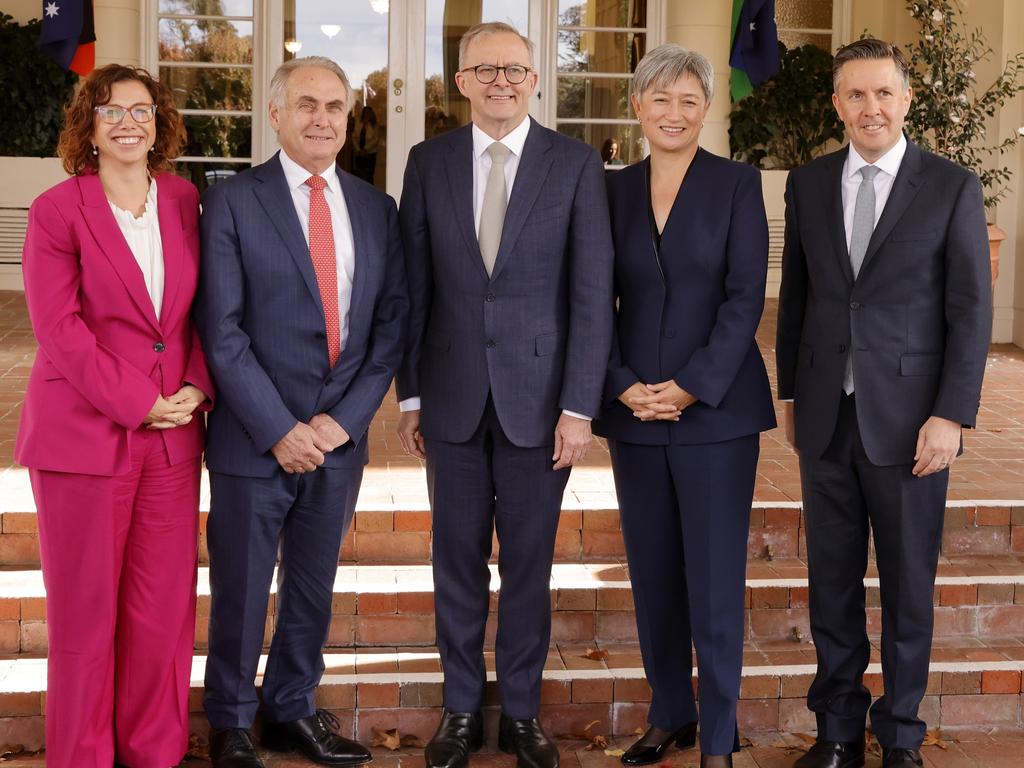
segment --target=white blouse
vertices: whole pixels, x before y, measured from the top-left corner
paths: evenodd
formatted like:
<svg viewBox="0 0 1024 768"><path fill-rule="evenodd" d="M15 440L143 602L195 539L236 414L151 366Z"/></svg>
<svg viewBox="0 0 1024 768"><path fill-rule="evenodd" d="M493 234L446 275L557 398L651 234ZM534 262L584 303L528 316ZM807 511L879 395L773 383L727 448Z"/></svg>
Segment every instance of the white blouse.
<svg viewBox="0 0 1024 768"><path fill-rule="evenodd" d="M160 318L164 288L165 272L157 205L157 184L151 180L143 214L137 218L129 211L123 210L110 202L109 204L116 220L140 268L157 317Z"/></svg>

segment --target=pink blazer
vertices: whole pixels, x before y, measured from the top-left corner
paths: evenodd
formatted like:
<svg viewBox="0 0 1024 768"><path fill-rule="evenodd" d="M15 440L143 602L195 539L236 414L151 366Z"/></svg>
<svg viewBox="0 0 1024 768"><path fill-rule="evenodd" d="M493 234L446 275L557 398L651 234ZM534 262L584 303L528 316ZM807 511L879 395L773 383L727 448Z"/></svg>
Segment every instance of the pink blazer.
<svg viewBox="0 0 1024 768"><path fill-rule="evenodd" d="M112 476L129 471L129 444L159 395L171 395L188 381L213 398L213 387L190 313L199 270L198 193L190 183L167 172L157 176L158 210L165 270L162 316L157 319L142 273L117 224L96 174L73 177L40 195L30 208L23 260L26 301L39 348L29 380L15 448L15 459L24 466L43 470ZM201 416L187 425L161 432L171 464L192 458L204 451L204 428Z"/></svg>

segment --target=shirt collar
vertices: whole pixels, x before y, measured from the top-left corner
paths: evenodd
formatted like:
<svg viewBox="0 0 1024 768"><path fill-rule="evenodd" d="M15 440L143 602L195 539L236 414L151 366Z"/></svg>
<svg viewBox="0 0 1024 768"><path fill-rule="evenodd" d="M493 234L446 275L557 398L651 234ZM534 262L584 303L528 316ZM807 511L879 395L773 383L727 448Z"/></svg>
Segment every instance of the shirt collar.
<svg viewBox="0 0 1024 768"><path fill-rule="evenodd" d="M530 119L527 115L518 126L499 141L517 157L521 157L527 136L530 129ZM472 129L474 156L478 160L495 141L474 123Z"/></svg>
<svg viewBox="0 0 1024 768"><path fill-rule="evenodd" d="M907 139L902 132L896 144L874 163L868 163L857 151L852 143L850 143L846 164L846 176L851 177L858 175L861 168L870 164L876 166L883 172L893 177L896 176L907 148Z"/></svg>
<svg viewBox="0 0 1024 768"><path fill-rule="evenodd" d="M286 152L282 149L279 154L280 161L289 189L304 188L307 180L313 175L308 171L289 157ZM319 175L325 180L327 188L335 192L340 191L339 182L335 163Z"/></svg>

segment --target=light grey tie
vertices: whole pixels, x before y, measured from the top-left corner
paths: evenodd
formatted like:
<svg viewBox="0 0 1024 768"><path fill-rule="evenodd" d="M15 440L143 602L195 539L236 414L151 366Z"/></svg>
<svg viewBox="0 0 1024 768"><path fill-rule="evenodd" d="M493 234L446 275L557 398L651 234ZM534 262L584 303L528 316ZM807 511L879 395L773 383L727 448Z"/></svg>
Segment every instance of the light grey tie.
<svg viewBox="0 0 1024 768"><path fill-rule="evenodd" d="M877 166L867 165L860 169L862 180L857 193L855 204L850 243L850 260L855 281L859 275L874 228L876 200L873 180L879 170ZM844 374L843 389L849 395L854 391L853 370L852 362L853 354L853 344L851 343Z"/></svg>
<svg viewBox="0 0 1024 768"><path fill-rule="evenodd" d="M497 257L501 239L508 198L505 174L505 163L510 153L509 149L499 142L494 142L486 150L492 161L485 188L479 227L478 240L483 261L488 277L492 273Z"/></svg>

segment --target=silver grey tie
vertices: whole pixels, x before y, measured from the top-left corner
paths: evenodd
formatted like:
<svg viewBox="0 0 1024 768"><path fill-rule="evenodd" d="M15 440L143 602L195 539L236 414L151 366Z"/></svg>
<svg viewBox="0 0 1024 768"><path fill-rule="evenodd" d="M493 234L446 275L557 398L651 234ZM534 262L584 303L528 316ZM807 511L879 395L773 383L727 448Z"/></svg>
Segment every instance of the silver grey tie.
<svg viewBox="0 0 1024 768"><path fill-rule="evenodd" d="M879 170L877 166L867 165L860 169L862 180L856 197L850 244L850 259L854 280L858 277L874 229L876 200L873 180ZM853 356L853 345L851 340L849 353L846 362L843 384L843 391L849 395L854 391L853 370L852 362Z"/></svg>
<svg viewBox="0 0 1024 768"><path fill-rule="evenodd" d="M509 149L499 142L494 142L486 150L492 161L485 188L478 235L478 240L483 261L488 277L492 273L499 249L508 199L505 174L505 163L510 153Z"/></svg>

